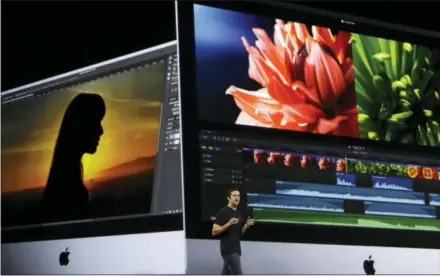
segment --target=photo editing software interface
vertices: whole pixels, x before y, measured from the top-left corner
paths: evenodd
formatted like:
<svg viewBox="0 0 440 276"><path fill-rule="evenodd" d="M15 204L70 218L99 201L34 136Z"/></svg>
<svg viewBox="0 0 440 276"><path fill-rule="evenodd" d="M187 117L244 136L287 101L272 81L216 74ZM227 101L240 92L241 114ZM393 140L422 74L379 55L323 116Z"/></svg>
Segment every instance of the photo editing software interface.
<svg viewBox="0 0 440 276"><path fill-rule="evenodd" d="M1 206L2 243L30 240L71 238L93 236L183 230L180 148L180 131L177 56L175 43L151 51L147 50L83 69L25 87L2 92L2 126L1 141L2 175Z"/></svg>
<svg viewBox="0 0 440 276"><path fill-rule="evenodd" d="M291 10L274 5L270 9L263 4L243 2L239 5L203 2L178 6L181 17L192 21L192 25L179 24L179 31L188 34L179 41L179 51L188 51L188 55L181 58L183 121L185 180L199 185L185 189L185 201L190 202L200 196L200 210L186 206L186 219L207 228L220 208L226 204L226 190L238 187L242 196L241 209L245 216L253 216L259 225L248 232L244 239L259 241L322 243L361 245L436 248L439 243L431 240L440 230L440 70L440 50L437 38L405 31L390 32L386 27L363 22L353 22L306 11ZM188 225L187 236L191 238L208 238L204 232ZM277 229L276 237L266 233Z"/></svg>
<svg viewBox="0 0 440 276"><path fill-rule="evenodd" d="M225 199L217 196L232 187L239 187L243 194L242 211L255 218L258 222L307 224L400 229L411 229L431 231L440 231L440 200L439 159L427 155L416 158L404 152L393 152L359 146L347 146L296 140L276 140L268 141L264 137L245 135L229 132L203 130L200 134L202 192L204 216L204 220L212 220L223 203Z"/></svg>

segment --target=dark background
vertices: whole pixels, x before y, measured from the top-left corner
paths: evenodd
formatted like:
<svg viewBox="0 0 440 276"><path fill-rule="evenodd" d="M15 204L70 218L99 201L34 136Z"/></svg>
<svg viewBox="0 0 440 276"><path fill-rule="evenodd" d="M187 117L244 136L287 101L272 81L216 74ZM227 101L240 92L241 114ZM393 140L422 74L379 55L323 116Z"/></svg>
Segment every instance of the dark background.
<svg viewBox="0 0 440 276"><path fill-rule="evenodd" d="M199 118L211 122L215 122L229 124L234 124L241 111L237 106L232 95L226 95L227 88L232 85L245 90L255 91L261 88L261 85L248 77L248 71L249 65L248 54L241 39L243 35L252 46L256 38L252 30L256 27L263 29L271 37L273 36L274 22L274 18L250 14L227 11L210 7L199 7L195 21L195 37L196 43L195 47L196 63L196 84ZM212 34L221 33L221 37L212 35ZM217 19L212 22L212 18Z"/></svg>
<svg viewBox="0 0 440 276"><path fill-rule="evenodd" d="M2 70L1 91L89 65L175 39L174 1L34 1L2 1L1 6L1 51ZM439 13L435 6L435 1L402 2L398 1L381 2L377 1L308 1L301 4L338 12L351 14L431 30L440 30L440 25L436 24Z"/></svg>

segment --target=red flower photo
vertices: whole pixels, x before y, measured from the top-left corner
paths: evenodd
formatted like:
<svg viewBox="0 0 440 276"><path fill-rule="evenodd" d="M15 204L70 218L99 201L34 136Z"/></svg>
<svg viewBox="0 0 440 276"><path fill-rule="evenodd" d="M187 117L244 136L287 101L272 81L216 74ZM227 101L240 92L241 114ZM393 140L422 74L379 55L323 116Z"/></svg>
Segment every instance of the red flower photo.
<svg viewBox="0 0 440 276"><path fill-rule="evenodd" d="M420 167L419 178L430 180L438 180L438 171L436 168L424 167Z"/></svg>
<svg viewBox="0 0 440 276"><path fill-rule="evenodd" d="M311 34L305 24L276 20L273 42L264 29L254 28L253 31L257 39L253 47L244 37L242 40L245 48L249 54L249 77L261 85L261 89L254 91L249 91L232 85L225 92L233 97L236 104L241 111L235 123L241 125L255 126L333 135L353 137L358 137L358 131L353 67L352 62L350 33L341 31L334 33L329 29L315 26L311 28Z"/></svg>

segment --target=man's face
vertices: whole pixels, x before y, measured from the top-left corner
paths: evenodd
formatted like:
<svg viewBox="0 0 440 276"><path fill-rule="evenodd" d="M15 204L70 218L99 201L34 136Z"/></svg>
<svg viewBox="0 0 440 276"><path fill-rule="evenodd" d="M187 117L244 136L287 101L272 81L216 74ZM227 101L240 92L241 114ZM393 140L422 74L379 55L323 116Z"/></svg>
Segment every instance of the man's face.
<svg viewBox="0 0 440 276"><path fill-rule="evenodd" d="M325 169L326 162L324 161L326 161L325 158L320 158L318 162L319 169L323 170L324 169Z"/></svg>
<svg viewBox="0 0 440 276"><path fill-rule="evenodd" d="M240 202L240 192L238 191L232 191L229 197L228 198L229 203L233 206L238 206Z"/></svg>
<svg viewBox="0 0 440 276"><path fill-rule="evenodd" d="M308 160L308 157L306 156L302 156L300 163L302 168L308 167L307 166Z"/></svg>
<svg viewBox="0 0 440 276"><path fill-rule="evenodd" d="M345 172L346 168L345 167L345 161L340 159L338 159L336 165L336 171L341 172Z"/></svg>
<svg viewBox="0 0 440 276"><path fill-rule="evenodd" d="M291 166L292 164L293 158L291 154L286 154L284 158L284 164L287 166Z"/></svg>

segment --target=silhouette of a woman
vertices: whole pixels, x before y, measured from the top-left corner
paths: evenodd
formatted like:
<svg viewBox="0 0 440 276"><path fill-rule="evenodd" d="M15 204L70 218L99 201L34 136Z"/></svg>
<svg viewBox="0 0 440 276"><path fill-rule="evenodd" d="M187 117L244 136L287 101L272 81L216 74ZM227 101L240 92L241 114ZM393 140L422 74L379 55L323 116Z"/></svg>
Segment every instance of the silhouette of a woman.
<svg viewBox="0 0 440 276"><path fill-rule="evenodd" d="M104 100L100 95L88 93L80 93L71 101L66 110L60 127L53 155L52 163L42 200L43 209L44 213L52 219L69 219L82 217L85 213L89 197L89 192L83 182L82 156L86 153L93 154L96 152L99 143L100 137L103 133L101 122L105 114L106 109Z"/></svg>

